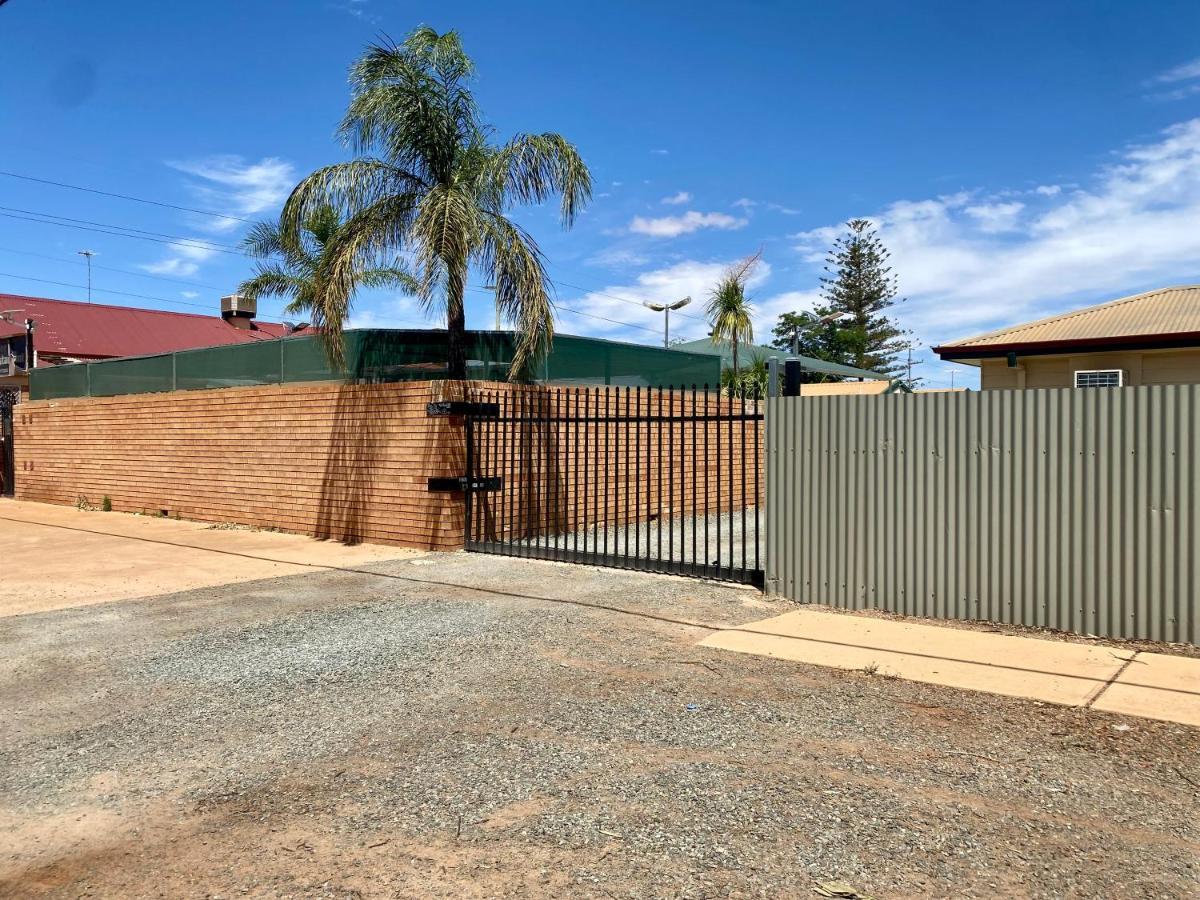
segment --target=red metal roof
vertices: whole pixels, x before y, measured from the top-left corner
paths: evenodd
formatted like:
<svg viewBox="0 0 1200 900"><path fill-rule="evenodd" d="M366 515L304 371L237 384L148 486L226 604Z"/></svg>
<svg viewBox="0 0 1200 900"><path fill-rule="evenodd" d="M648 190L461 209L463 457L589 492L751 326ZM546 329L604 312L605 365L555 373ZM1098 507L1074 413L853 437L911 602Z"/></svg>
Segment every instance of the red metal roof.
<svg viewBox="0 0 1200 900"><path fill-rule="evenodd" d="M278 338L288 334L286 325L256 321L254 330L237 328L217 316L39 298L0 293L0 312L9 313L13 322L0 321L0 337L24 333L24 318L35 321L35 345L40 353L85 358L102 358L145 355L194 348L242 343Z"/></svg>

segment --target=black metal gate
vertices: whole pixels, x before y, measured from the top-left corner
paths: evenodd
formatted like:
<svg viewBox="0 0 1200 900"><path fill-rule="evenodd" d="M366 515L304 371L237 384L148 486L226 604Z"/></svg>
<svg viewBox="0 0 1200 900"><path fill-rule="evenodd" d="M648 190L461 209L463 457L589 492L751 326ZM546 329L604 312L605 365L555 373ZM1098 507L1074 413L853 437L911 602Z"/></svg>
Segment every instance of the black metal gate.
<svg viewBox="0 0 1200 900"><path fill-rule="evenodd" d="M0 496L12 496L14 492L14 479L15 473L13 431L13 408L17 398L16 391L0 388Z"/></svg>
<svg viewBox="0 0 1200 900"><path fill-rule="evenodd" d="M762 585L763 568L762 502L763 414L758 401L727 397L694 387L682 390L617 387L593 388L510 388L475 391L466 416L466 550L693 576Z"/></svg>

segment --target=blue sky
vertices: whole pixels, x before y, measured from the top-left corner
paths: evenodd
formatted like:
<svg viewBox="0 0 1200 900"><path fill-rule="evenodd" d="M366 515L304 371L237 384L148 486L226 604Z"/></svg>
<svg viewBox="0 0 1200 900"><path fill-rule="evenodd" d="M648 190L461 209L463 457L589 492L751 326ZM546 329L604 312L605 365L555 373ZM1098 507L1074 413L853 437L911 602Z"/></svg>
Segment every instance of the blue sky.
<svg viewBox="0 0 1200 900"><path fill-rule="evenodd" d="M346 69L357 53L381 31L398 38L419 23L459 30L479 69L477 96L500 136L527 130L558 130L578 145L593 171L597 195L572 232L562 232L550 207L520 213L548 256L567 332L654 343L660 323L639 301L692 295L698 303L726 265L762 247L764 261L752 286L760 339L780 312L813 304L824 251L840 223L853 216L873 217L891 251L905 301L895 311L921 343L919 374L933 385L949 382L948 364L928 360L927 346L996 326L1169 283L1200 282L1200 3L813 3L414 3L379 0L249 0L195 4L8 1L0 7L0 170L229 214L219 219L0 176L0 292L84 299L82 248L94 250L96 301L206 312L248 272L243 256L27 221L56 216L236 246L248 220L272 215L298 177L345 154L332 135L347 98ZM356 303L356 324L411 326L429 321L408 297L364 293ZM470 293L468 325L490 328L488 296ZM677 317L672 332L690 338L706 333L701 318ZM973 383L972 370L957 366L957 384Z"/></svg>

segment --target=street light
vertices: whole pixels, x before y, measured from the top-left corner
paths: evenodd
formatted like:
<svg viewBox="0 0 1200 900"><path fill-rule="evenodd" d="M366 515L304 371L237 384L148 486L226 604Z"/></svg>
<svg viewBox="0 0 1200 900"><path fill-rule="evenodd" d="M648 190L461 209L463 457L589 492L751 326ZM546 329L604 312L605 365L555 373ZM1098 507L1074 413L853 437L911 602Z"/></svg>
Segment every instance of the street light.
<svg viewBox="0 0 1200 900"><path fill-rule="evenodd" d="M88 291L88 303L91 304L92 300L92 258L95 254L94 251L86 249L77 251L78 255L84 256L87 261L88 279L87 283Z"/></svg>
<svg viewBox="0 0 1200 900"><path fill-rule="evenodd" d="M669 348L669 315L670 311L680 309L692 302L690 296L671 304L663 304L653 303L649 301L643 301L643 305L655 312L664 312L664 348Z"/></svg>

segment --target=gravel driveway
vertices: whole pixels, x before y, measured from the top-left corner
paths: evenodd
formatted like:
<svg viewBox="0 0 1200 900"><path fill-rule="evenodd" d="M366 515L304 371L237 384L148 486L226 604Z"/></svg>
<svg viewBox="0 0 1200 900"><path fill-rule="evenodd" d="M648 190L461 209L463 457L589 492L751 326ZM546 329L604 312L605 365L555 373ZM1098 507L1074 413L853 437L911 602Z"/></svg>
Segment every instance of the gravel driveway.
<svg viewBox="0 0 1200 900"><path fill-rule="evenodd" d="M460 553L372 565L377 573L322 572L0 620L0 896L755 897L809 896L818 881L841 879L870 896L1186 897L1200 892L1200 732L1188 728L696 648L708 629L762 618L785 609L749 590L675 578Z"/></svg>

